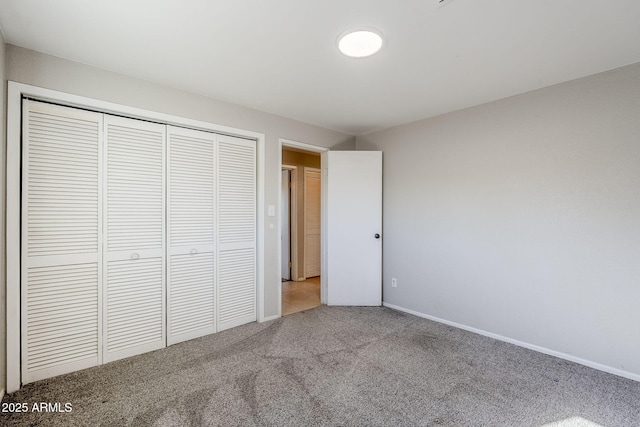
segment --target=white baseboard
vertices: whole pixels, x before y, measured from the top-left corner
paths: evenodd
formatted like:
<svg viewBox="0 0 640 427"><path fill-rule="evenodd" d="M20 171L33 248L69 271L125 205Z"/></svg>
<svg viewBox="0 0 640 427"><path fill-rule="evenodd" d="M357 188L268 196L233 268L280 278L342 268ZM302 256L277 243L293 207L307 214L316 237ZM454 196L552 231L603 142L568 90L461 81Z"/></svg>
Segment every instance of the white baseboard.
<svg viewBox="0 0 640 427"><path fill-rule="evenodd" d="M461 324L436 317L384 302L383 306L417 316L423 318L454 327L518 346L580 364L595 369L615 375L640 382L640 374L629 372L588 360L550 349L510 338Z"/></svg>
<svg viewBox="0 0 640 427"><path fill-rule="evenodd" d="M269 322L267 321L275 320L281 317L280 315L276 314L277 315L268 316L270 317L266 317L259 323Z"/></svg>

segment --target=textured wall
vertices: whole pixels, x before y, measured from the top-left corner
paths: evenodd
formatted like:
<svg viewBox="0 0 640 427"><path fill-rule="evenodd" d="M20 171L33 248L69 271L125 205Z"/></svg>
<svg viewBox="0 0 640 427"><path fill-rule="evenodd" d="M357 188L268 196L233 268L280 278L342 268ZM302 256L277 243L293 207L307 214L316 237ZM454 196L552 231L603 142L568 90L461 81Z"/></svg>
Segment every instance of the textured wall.
<svg viewBox="0 0 640 427"><path fill-rule="evenodd" d="M640 63L442 116L397 127L357 138L357 148L384 150L384 302L401 307L612 368L640 379L640 259ZM398 288L390 288L390 277L398 278Z"/></svg>

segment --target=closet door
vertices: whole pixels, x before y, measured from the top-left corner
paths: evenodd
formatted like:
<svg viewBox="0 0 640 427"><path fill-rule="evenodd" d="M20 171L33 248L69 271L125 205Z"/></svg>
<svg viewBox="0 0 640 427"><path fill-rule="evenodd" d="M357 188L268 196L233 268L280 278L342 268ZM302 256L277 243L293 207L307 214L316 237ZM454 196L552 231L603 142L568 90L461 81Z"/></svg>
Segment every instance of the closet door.
<svg viewBox="0 0 640 427"><path fill-rule="evenodd" d="M305 278L308 278L320 276L321 270L321 172L305 168L304 185L304 216L305 220L304 227L304 272Z"/></svg>
<svg viewBox="0 0 640 427"><path fill-rule="evenodd" d="M105 307L104 330L104 362L110 361L161 348L166 345L165 316L165 235L164 230L165 158L164 154L166 126L137 120L105 115L104 121L105 133L106 181L104 219L105 223L106 257L104 280L104 301Z"/></svg>
<svg viewBox="0 0 640 427"><path fill-rule="evenodd" d="M169 249L168 282L168 345L216 332L215 331L215 307L214 266L215 238L214 234L215 190L214 162L216 134L174 127L168 127L169 147L169 169L168 184L169 192L168 245Z"/></svg>
<svg viewBox="0 0 640 427"><path fill-rule="evenodd" d="M27 100L23 100L22 229L21 297L22 303L22 382L26 383L96 365L101 363L101 261L102 257L101 224L101 150L102 118L101 114Z"/></svg>
<svg viewBox="0 0 640 427"><path fill-rule="evenodd" d="M255 141L220 135L218 139L217 173L218 205L217 232L218 239L217 280L217 305L218 331L226 329L256 320L256 146Z"/></svg>

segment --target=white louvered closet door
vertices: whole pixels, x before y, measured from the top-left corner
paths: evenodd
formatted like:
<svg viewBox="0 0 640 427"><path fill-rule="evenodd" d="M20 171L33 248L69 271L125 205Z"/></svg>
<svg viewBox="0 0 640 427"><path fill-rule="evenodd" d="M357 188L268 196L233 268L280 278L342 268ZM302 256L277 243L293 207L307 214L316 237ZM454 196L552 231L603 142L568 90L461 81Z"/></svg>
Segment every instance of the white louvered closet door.
<svg viewBox="0 0 640 427"><path fill-rule="evenodd" d="M214 278L215 229L215 184L214 163L216 135L211 133L169 126L168 131L169 146L168 159L169 168L168 185L169 194L168 211L168 245L169 249L168 272L168 345L216 332L215 331L215 283Z"/></svg>
<svg viewBox="0 0 640 427"><path fill-rule="evenodd" d="M104 331L104 363L161 348L166 346L165 313L165 211L164 207L165 181L165 142L166 126L137 120L105 115L104 119L105 135L106 179L104 219L105 223L106 257L104 280L104 302L105 306Z"/></svg>
<svg viewBox="0 0 640 427"><path fill-rule="evenodd" d="M22 286L22 382L27 383L96 365L101 363L101 309L100 305L102 244L100 235L101 221L101 158L102 114L31 101L23 100L22 229Z"/></svg>
<svg viewBox="0 0 640 427"><path fill-rule="evenodd" d="M218 331L226 329L256 320L256 142L235 137L219 135L218 140L217 173L218 204L217 233L218 239L217 282L217 323Z"/></svg>

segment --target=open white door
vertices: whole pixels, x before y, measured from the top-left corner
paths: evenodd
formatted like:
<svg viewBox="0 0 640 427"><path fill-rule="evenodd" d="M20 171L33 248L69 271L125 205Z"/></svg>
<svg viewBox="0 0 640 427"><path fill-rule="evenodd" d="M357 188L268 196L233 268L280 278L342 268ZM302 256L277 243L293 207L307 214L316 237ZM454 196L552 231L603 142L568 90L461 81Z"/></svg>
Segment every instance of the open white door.
<svg viewBox="0 0 640 427"><path fill-rule="evenodd" d="M326 261L327 281L326 304L331 305L380 306L382 302L382 152L372 151L328 151L323 164L327 174L325 199L326 212Z"/></svg>

